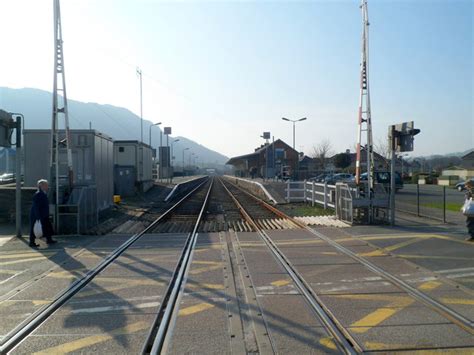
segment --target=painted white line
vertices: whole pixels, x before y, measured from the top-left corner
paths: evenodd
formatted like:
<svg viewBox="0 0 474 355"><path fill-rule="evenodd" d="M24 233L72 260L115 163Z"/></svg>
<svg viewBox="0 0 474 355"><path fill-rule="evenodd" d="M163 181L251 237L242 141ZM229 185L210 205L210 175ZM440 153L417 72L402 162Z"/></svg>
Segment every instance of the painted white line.
<svg viewBox="0 0 474 355"><path fill-rule="evenodd" d="M0 285L5 283L18 276L26 271L27 270L22 270L24 271L19 272L4 280L0 282Z"/></svg>
<svg viewBox="0 0 474 355"><path fill-rule="evenodd" d="M104 312L113 311L123 310L134 309L142 309L147 308L158 307L160 304L160 302L147 302L149 303L144 303L136 305L130 304L131 305L121 306L115 306L99 307L87 308L71 310L71 313L75 314L88 313Z"/></svg>
<svg viewBox="0 0 474 355"><path fill-rule="evenodd" d="M13 236L10 236L6 237L0 237L0 246L2 246L7 243L7 242L13 238Z"/></svg>
<svg viewBox="0 0 474 355"><path fill-rule="evenodd" d="M474 273L474 267L469 267L467 268L449 269L442 270L436 271L434 272L441 273L447 273L458 272L473 271Z"/></svg>

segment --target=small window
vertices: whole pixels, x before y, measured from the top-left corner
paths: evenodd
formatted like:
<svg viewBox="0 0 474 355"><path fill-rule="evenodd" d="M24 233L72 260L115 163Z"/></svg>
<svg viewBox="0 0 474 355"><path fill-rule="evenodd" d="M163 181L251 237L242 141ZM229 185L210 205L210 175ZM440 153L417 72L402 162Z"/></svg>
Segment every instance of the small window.
<svg viewBox="0 0 474 355"><path fill-rule="evenodd" d="M119 152L124 152L124 147L119 147Z"/></svg>

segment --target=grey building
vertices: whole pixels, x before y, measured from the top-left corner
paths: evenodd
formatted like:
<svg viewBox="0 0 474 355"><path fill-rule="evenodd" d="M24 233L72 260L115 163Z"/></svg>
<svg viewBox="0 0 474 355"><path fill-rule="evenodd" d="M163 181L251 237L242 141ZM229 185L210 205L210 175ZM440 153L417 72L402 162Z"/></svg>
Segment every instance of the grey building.
<svg viewBox="0 0 474 355"><path fill-rule="evenodd" d="M96 194L97 211L101 211L113 205L113 139L95 130L70 130L73 165L74 181L75 186L95 186ZM36 186L37 179L50 178L50 172L51 130L24 130L24 157L25 161L24 176L24 184L28 187ZM67 177L66 151L65 147L60 147L60 164L59 168L60 182L66 185ZM60 141L66 137L63 129L59 133Z"/></svg>
<svg viewBox="0 0 474 355"><path fill-rule="evenodd" d="M119 140L114 142L114 156L115 178L115 190L118 192L123 191L124 195L129 195L133 190L137 189L143 192L147 191L152 187L154 182L153 177L153 151L151 147L145 143L134 140ZM134 186L131 186L132 182Z"/></svg>

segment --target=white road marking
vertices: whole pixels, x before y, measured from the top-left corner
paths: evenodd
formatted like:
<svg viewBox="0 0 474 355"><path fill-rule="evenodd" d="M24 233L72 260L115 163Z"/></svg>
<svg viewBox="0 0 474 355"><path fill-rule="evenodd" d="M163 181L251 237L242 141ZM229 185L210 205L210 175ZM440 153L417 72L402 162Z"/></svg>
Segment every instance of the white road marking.
<svg viewBox="0 0 474 355"><path fill-rule="evenodd" d="M75 314L86 313L93 313L100 312L115 311L122 310L135 309L139 309L157 307L160 305L160 302L147 302L149 303L144 303L136 305L130 304L132 305L120 306L112 306L100 307L86 308L71 310L71 313Z"/></svg>
<svg viewBox="0 0 474 355"><path fill-rule="evenodd" d="M13 238L13 236L10 236L6 237L0 237L0 246L2 246L8 242L9 240Z"/></svg>
<svg viewBox="0 0 474 355"><path fill-rule="evenodd" d="M7 282L16 277L25 272L27 270L23 270L23 271L17 273L4 280L0 282L0 285Z"/></svg>

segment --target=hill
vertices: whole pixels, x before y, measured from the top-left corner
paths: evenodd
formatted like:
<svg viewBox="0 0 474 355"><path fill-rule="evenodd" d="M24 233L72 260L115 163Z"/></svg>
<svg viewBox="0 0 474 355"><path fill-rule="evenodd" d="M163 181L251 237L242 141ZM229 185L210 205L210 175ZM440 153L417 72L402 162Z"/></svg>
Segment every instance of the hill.
<svg viewBox="0 0 474 355"><path fill-rule="evenodd" d="M140 140L140 117L125 108L94 103L88 103L72 100L68 100L71 129L87 129L91 127L117 140ZM46 129L51 127L51 115L52 93L43 90L27 88L21 89L13 89L5 87L0 87L0 108L12 112L19 112L25 116L25 129ZM186 137L170 137L170 140L179 139L173 146L174 154L176 158L176 165L180 165L182 161L182 151L186 148L191 152L198 156L199 162L207 165L223 165L229 158L200 144ZM155 149L160 144L160 126L152 128L152 145ZM152 122L144 119L143 128L144 143L149 143L149 128ZM64 127L60 123L60 128Z"/></svg>

